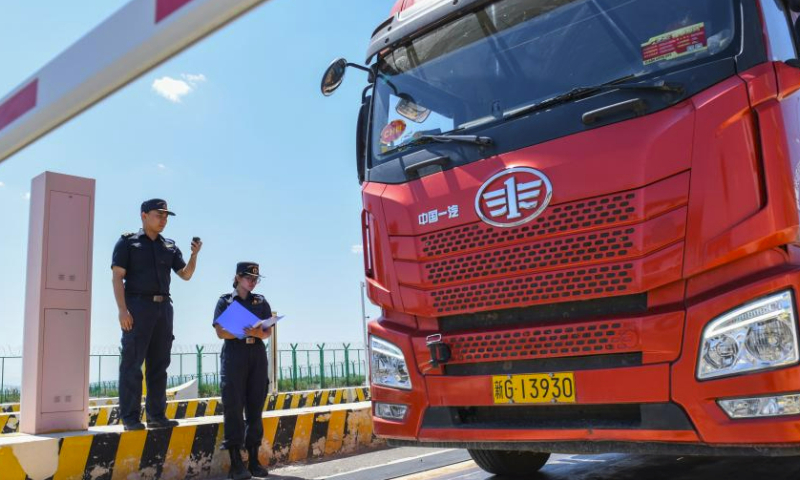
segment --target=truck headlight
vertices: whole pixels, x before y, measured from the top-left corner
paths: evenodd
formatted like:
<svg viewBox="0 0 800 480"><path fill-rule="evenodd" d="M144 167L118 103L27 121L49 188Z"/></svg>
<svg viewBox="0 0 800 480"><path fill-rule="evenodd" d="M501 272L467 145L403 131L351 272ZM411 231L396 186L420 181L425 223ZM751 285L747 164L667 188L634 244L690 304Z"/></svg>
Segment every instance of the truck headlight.
<svg viewBox="0 0 800 480"><path fill-rule="evenodd" d="M403 389L411 389L411 383L407 366L402 351L395 345L385 340L372 336L370 338L370 350L371 380L373 384L389 387Z"/></svg>
<svg viewBox="0 0 800 480"><path fill-rule="evenodd" d="M746 304L711 321L704 330L701 342L700 356L697 367L697 379L707 379L774 368L798 363L798 339L794 303L790 291L785 291Z"/></svg>
<svg viewBox="0 0 800 480"><path fill-rule="evenodd" d="M375 416L383 419L397 421L402 421L405 417L409 406L400 404L392 404L377 402L375 404Z"/></svg>
<svg viewBox="0 0 800 480"><path fill-rule="evenodd" d="M789 394L785 395L763 397L717 400L720 406L731 419L736 419L796 415L800 414L800 395L796 394Z"/></svg>

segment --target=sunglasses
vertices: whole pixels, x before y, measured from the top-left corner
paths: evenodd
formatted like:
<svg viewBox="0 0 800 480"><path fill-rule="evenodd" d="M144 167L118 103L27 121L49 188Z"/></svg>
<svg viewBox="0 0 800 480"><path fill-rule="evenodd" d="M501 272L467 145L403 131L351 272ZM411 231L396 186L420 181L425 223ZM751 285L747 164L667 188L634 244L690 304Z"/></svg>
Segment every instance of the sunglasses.
<svg viewBox="0 0 800 480"><path fill-rule="evenodd" d="M261 279L261 277L256 277L251 275L245 274L240 276L243 280L247 280L251 282L256 284L260 283Z"/></svg>

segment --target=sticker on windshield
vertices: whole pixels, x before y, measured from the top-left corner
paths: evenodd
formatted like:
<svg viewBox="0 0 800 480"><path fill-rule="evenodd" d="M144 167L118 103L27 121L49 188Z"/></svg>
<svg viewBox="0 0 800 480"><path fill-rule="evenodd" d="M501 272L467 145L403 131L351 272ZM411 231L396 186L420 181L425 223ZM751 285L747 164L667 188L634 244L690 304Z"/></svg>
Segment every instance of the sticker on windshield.
<svg viewBox="0 0 800 480"><path fill-rule="evenodd" d="M417 123L423 123L429 116L432 111L407 99L401 99L398 103L395 109L397 113L408 119Z"/></svg>
<svg viewBox="0 0 800 480"><path fill-rule="evenodd" d="M401 120L394 120L386 125L381 132L380 139L382 144L387 145L391 144L401 137L406 129L406 123Z"/></svg>
<svg viewBox="0 0 800 480"><path fill-rule="evenodd" d="M706 50L708 47L705 27L704 22L689 26L675 30L653 37L641 46L642 50L644 65L648 65L659 61L670 60L691 54Z"/></svg>

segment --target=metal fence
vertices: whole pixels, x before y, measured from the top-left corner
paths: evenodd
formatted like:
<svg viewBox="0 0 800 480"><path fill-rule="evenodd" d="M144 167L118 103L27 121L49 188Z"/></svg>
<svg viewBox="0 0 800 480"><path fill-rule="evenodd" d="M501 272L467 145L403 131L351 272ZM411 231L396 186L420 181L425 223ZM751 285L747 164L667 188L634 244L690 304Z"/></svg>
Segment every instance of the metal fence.
<svg viewBox="0 0 800 480"><path fill-rule="evenodd" d="M277 377L278 391L285 391L363 385L365 380L366 368L365 351L362 344L341 343L295 344L279 345L277 359L278 372ZM197 378L201 396L218 395L220 366L221 344L212 345L173 346L171 365L168 372L168 387L173 387ZM118 347L94 347L90 356L90 396L117 396L117 382L120 353ZM22 358L20 348L0 347L0 403L19 401Z"/></svg>

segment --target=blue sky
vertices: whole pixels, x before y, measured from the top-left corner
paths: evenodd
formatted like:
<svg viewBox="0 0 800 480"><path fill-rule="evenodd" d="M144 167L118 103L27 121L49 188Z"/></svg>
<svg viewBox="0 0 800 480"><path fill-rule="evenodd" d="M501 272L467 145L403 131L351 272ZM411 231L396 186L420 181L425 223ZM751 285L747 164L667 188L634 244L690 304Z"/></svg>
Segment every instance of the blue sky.
<svg viewBox="0 0 800 480"><path fill-rule="evenodd" d="M3 212L0 242L0 347L22 345L25 267L31 179L47 170L97 179L93 282L92 343L95 347L118 345L119 327L110 284L110 253L120 234L140 228L138 210L142 199L164 197L178 216L171 219L164 236L175 239L187 256L192 235L205 241L194 280L187 283L173 276L176 345L211 344L218 342L210 325L217 297L230 290L236 261L257 260L267 277L258 289L286 319L281 328L280 342L361 342L360 281L363 277L360 223L361 200L353 156L355 121L365 76L354 70L349 71L343 87L330 99L319 94L321 72L337 55L362 63L371 32L389 13L394 0L272 0L145 75L101 103L0 164L0 203ZM67 2L51 0L0 0L0 98L127 2L122 0ZM379 309L368 304L368 314L375 318Z"/></svg>

